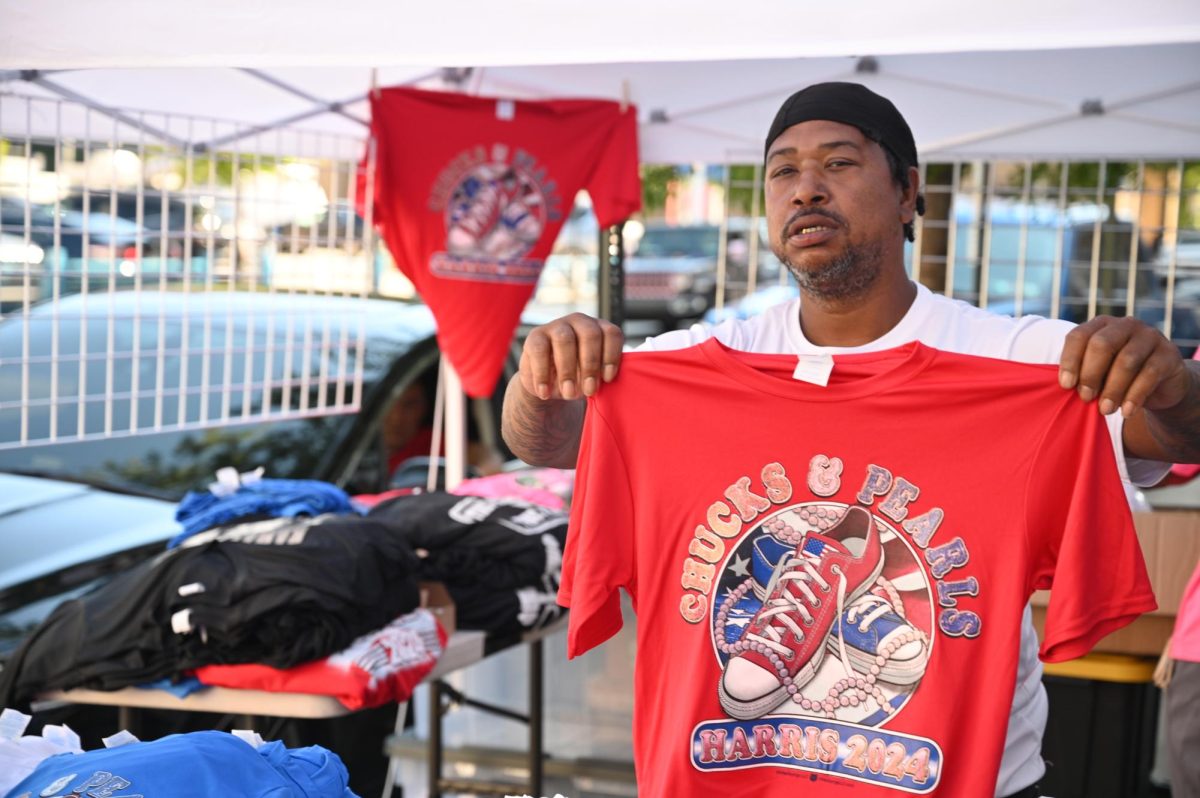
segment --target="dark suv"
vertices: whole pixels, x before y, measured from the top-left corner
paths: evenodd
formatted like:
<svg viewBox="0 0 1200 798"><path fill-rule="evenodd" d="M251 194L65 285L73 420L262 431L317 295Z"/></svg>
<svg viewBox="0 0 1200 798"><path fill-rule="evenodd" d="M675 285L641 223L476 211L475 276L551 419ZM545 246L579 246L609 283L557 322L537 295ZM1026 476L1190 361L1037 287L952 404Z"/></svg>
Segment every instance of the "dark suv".
<svg viewBox="0 0 1200 798"><path fill-rule="evenodd" d="M699 318L714 305L718 282L718 253L720 249L721 229L716 225L673 226L661 223L648 224L626 260L625 307L626 317L634 319L656 319L672 327L683 320ZM752 228L741 220L730 220L726 233L726 300L736 299L746 292L751 251L749 232ZM759 228L758 257L758 282L762 283L777 278L780 266L767 246Z"/></svg>

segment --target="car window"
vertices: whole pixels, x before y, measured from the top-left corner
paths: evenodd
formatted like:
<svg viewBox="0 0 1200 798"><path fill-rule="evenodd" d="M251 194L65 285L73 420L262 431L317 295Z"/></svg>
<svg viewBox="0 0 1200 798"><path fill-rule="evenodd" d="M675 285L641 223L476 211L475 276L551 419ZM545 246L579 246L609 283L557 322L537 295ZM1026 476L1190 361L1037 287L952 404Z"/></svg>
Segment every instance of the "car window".
<svg viewBox="0 0 1200 798"><path fill-rule="evenodd" d="M664 228L648 228L641 238L634 254L640 257L716 257L719 244L719 229L712 227L690 228L686 227Z"/></svg>
<svg viewBox="0 0 1200 798"><path fill-rule="evenodd" d="M157 314L147 311L143 318L119 308L109 320L98 297L86 323L66 312L59 314L57 359L54 355L49 314L6 320L0 327L0 442L18 442L23 422L31 440L48 437L52 410L49 402L33 403L21 417L22 373L28 374L30 396L50 396L50 382L57 381L57 435L67 437L78 434L81 415L88 434L111 427L112 437L0 449L0 468L123 488L138 488L173 497L210 482L215 469L231 465L245 471L262 465L272 478L319 478L356 419L344 413L302 418L263 418L262 387L269 374L268 404L271 409L331 406L339 398L348 399L355 386L349 358L339 357L337 345L344 335L357 335L357 320L349 321L352 313L364 314L362 304L317 303L315 308L280 297L278 314L264 308L261 296L256 310L193 316L185 323L179 315L167 317L161 327ZM362 373L364 402L397 361L432 333L432 322L423 308L414 321L411 306L382 301L370 303ZM190 429L152 432L156 425L201 424L206 418L213 424ZM86 330L88 358L80 365L80 340ZM84 402L79 401L80 371L86 376ZM28 339L29 363L23 363L22 348ZM266 344L275 342L269 358Z"/></svg>
<svg viewBox="0 0 1200 798"><path fill-rule="evenodd" d="M84 481L93 485L132 490L177 500L187 491L206 488L219 468L233 466L243 473L262 466L266 475L275 478L314 478L322 469L323 463L351 424L351 417L343 414L304 419L295 419L209 428L70 442L0 450L0 471L22 472Z"/></svg>

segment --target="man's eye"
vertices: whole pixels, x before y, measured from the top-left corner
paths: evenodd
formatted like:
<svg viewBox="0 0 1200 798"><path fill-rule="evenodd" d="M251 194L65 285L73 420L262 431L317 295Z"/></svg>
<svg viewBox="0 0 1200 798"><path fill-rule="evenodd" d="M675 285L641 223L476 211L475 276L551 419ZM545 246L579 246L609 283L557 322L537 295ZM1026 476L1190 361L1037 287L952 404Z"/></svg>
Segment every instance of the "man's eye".
<svg viewBox="0 0 1200 798"><path fill-rule="evenodd" d="M830 161L827 165L834 168L852 165L852 162L842 159L837 159Z"/></svg>
<svg viewBox="0 0 1200 798"><path fill-rule="evenodd" d="M772 173L771 177L774 178L782 176L793 173L795 170L789 166L785 166L777 170Z"/></svg>

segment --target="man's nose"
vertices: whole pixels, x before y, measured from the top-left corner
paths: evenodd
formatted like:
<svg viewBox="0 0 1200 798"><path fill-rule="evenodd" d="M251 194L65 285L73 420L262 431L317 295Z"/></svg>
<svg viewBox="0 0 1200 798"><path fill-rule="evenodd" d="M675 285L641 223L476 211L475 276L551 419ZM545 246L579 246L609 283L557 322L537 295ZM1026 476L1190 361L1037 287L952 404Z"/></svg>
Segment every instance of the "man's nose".
<svg viewBox="0 0 1200 798"><path fill-rule="evenodd" d="M828 201L829 195L819 171L811 168L802 170L794 183L791 200L794 205L803 206L823 204Z"/></svg>

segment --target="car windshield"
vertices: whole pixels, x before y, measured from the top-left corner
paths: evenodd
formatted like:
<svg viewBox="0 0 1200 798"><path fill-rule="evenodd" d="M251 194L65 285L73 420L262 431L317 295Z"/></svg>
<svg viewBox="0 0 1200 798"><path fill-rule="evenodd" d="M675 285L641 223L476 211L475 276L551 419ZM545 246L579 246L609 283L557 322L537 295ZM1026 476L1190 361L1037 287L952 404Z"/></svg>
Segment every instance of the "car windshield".
<svg viewBox="0 0 1200 798"><path fill-rule="evenodd" d="M647 228L640 241L634 254L639 257L707 257L716 258L719 244L719 229L714 227Z"/></svg>
<svg viewBox="0 0 1200 798"><path fill-rule="evenodd" d="M187 325L168 309L163 333L166 356L157 355L158 315L152 312L141 318L117 309L111 321L101 307L93 307L85 324L72 312L69 297L59 311L56 369L50 363L48 313L25 320L15 316L0 324L0 444L0 471L67 480L172 499L211 482L216 469L231 466L247 472L261 466L269 476L281 478L321 478L330 456L355 422L355 414L260 420L258 404L243 412L241 387L222 393L221 375L249 375L251 384L262 383L267 366L261 356L272 310L261 296L255 320L236 319L228 326L223 310L206 335L194 296ZM348 312L365 316L366 343L363 364L363 398L369 397L396 360L433 332L427 309L381 300L363 301L278 295L279 322L272 326L276 349L282 352L289 334L298 353L305 335L316 335L321 326L296 322L289 331L284 318L332 318L335 337L340 331L336 318ZM20 408L22 336L29 335L30 356L27 379L35 387L57 379L56 434L67 441L14 447L23 425L32 441L47 438L51 412L47 404L32 404L23 419ZM309 359L296 356L287 381L283 356L271 363L270 384L290 383L293 398L299 395L305 370L314 382L321 367L334 374L336 357L322 361L315 352ZM135 359L141 391L135 416L132 401L108 403L93 399L95 389L131 385ZM86 328L87 351L103 354L110 344L115 354L109 375L105 358L89 358L81 368L78 356L82 328ZM156 378L179 394L182 361L186 359L187 398L154 396ZM105 429L105 413L114 436L72 441L82 417L85 431ZM149 427L158 415L166 428L183 421L192 427L155 433ZM139 357L127 354L135 325L139 325ZM188 358L180 359L180 332L189 328ZM321 392L316 385L308 385L308 407L316 406ZM81 372L89 395L81 408L78 400ZM272 388L272 407L282 407L281 388ZM326 403L333 402L338 387L326 384ZM341 390L353 390L352 375L348 375ZM220 422L222 416L239 423ZM255 355L247 365L246 352ZM202 384L206 372L211 382Z"/></svg>
<svg viewBox="0 0 1200 798"><path fill-rule="evenodd" d="M268 476L283 478L309 477L317 473L325 455L353 421L352 416L344 414L305 419L294 419L149 434L0 450L0 471L80 482L108 489L175 500L188 490L202 488L213 481L216 470L230 465L245 473L262 466Z"/></svg>

